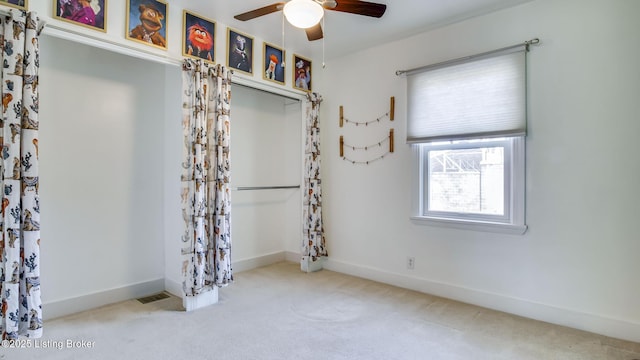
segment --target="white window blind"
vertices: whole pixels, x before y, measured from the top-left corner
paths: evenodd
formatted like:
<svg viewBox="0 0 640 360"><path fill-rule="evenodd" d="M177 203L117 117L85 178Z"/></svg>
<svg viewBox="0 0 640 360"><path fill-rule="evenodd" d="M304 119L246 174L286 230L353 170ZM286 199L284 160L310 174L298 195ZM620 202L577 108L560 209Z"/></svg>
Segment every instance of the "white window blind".
<svg viewBox="0 0 640 360"><path fill-rule="evenodd" d="M526 134L526 50L521 49L444 63L408 72L407 81L408 110L407 143L422 143L443 140L513 136L522 136Z"/></svg>

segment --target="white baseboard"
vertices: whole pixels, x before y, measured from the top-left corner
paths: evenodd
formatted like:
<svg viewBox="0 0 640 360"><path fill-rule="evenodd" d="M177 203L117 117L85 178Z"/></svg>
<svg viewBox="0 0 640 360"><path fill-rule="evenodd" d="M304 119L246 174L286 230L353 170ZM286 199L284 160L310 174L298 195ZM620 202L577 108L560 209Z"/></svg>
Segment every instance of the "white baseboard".
<svg viewBox="0 0 640 360"><path fill-rule="evenodd" d="M171 279L165 278L164 281L165 286L164 287L165 291L179 298L183 298L183 287L181 282L178 282Z"/></svg>
<svg viewBox="0 0 640 360"><path fill-rule="evenodd" d="M45 303L43 305L43 319L48 320L100 307L106 305L118 302L151 295L163 291L165 287L165 279L156 279L153 280L102 291L67 299Z"/></svg>
<svg viewBox="0 0 640 360"><path fill-rule="evenodd" d="M285 251L285 261L289 262L293 262L298 263L301 259L301 255L299 252L295 252Z"/></svg>
<svg viewBox="0 0 640 360"><path fill-rule="evenodd" d="M300 254L286 251L282 251L246 259L232 261L233 272L237 273L250 270L284 261L293 262L300 262ZM183 292L182 283L165 277L164 282L164 290L173 295L182 298L183 296Z"/></svg>
<svg viewBox="0 0 640 360"><path fill-rule="evenodd" d="M44 320L48 320L84 311L119 302L151 295L159 292L166 291L177 297L183 298L182 283L168 278L157 279L121 287L57 301L49 302L43 304L43 316ZM282 251L246 259L238 260L233 262L233 268L234 272L239 272L246 271L284 261L295 262L300 262L300 255L296 253L286 251Z"/></svg>
<svg viewBox="0 0 640 360"><path fill-rule="evenodd" d="M467 303L516 315L612 337L635 342L640 342L640 324L624 320L611 318L595 314L591 314L503 295L420 278L382 271L371 267L356 265L334 260L330 258L324 262L324 269L338 272L371 280Z"/></svg>
<svg viewBox="0 0 640 360"><path fill-rule="evenodd" d="M232 261L233 272L237 273L250 270L280 262L287 261L292 261L288 259L296 258L295 262L299 261L299 255L296 254L294 257L293 253L282 251L268 254L245 259Z"/></svg>

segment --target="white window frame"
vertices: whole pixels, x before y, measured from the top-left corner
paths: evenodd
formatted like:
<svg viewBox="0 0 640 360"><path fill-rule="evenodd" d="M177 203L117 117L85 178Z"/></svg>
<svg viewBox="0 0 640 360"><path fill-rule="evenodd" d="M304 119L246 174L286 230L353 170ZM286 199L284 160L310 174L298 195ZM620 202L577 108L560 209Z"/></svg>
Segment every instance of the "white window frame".
<svg viewBox="0 0 640 360"><path fill-rule="evenodd" d="M422 224L449 227L459 229L494 232L512 234L523 234L527 229L525 222L525 140L524 135L497 140L487 139L474 139L479 141L472 141L416 144L412 144L415 161L415 168L413 191L413 210L412 221ZM504 180L505 196L504 216L438 211L426 211L427 207L428 182L425 177L429 175L429 168L427 164L426 153L430 150L459 149L469 148L505 146Z"/></svg>

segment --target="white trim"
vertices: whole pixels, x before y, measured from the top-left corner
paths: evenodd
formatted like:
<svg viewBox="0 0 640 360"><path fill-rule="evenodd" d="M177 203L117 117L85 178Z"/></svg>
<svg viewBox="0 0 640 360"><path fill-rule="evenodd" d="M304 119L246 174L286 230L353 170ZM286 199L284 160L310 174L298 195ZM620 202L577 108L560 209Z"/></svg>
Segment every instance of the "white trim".
<svg viewBox="0 0 640 360"><path fill-rule="evenodd" d="M251 270L257 268L274 264L280 262L286 261L287 262L298 263L301 257L299 253L287 251L277 252L264 255L232 262L233 273L238 273ZM166 278L164 280L164 290L173 295L182 298L183 296L183 292L182 283Z"/></svg>
<svg viewBox="0 0 640 360"><path fill-rule="evenodd" d="M572 309L565 308L501 294L431 280L384 271L370 267L352 264L331 259L327 259L323 265L326 270L334 271L428 294L430 294L524 317L547 322L629 341L640 342L640 323L631 322L623 319L618 319L598 314L587 313Z"/></svg>
<svg viewBox="0 0 640 360"><path fill-rule="evenodd" d="M233 272L236 273L247 271L285 261L290 262L299 262L302 256L298 253L287 251L280 251L267 254L239 260L232 261Z"/></svg>
<svg viewBox="0 0 640 360"><path fill-rule="evenodd" d="M102 37L58 26L54 24L47 24L44 28L42 34L103 49L117 53L173 66L182 66L183 57L177 58L165 55L159 50L147 49L135 46L134 44L129 45L113 41L106 37ZM246 86L296 100L301 101L306 98L306 92L300 90L288 89L276 84L272 84L261 80L257 80L250 76L242 74L238 71L234 71L232 78L232 83Z"/></svg>
<svg viewBox="0 0 640 360"><path fill-rule="evenodd" d="M218 302L218 287L214 286L211 290L194 296L182 296L184 309L188 312L192 311L208 306L212 305Z"/></svg>
<svg viewBox="0 0 640 360"><path fill-rule="evenodd" d="M301 259L301 254L299 253L289 251L285 251L285 261L290 262L298 263Z"/></svg>
<svg viewBox="0 0 640 360"><path fill-rule="evenodd" d="M283 251L240 260L232 261L233 273L239 273L285 261L290 262L298 262L300 259L300 255L293 252ZM182 283L166 278L164 280L164 290L175 296L182 298L184 294L183 291Z"/></svg>
<svg viewBox="0 0 640 360"><path fill-rule="evenodd" d="M427 218L434 218L457 219L461 221L469 221L507 224L511 224L511 197L513 184L511 168L515 163L511 156L513 149L513 142L511 138L505 139L489 139L485 141L471 142L458 142L442 144L432 143L422 144L421 162L424 171L424 164L429 164L428 158L425 153L430 151L447 150L463 150L478 149L492 147L498 147L503 148L503 177L504 181L503 192L503 203L504 215L457 213L446 211L431 211L425 206L430 203L428 190L423 195L423 208L421 213ZM425 173L420 174L424 177Z"/></svg>
<svg viewBox="0 0 640 360"><path fill-rule="evenodd" d="M274 84L269 83L264 81L260 81L253 78L247 75L234 71L232 79L232 83L246 86L250 87L254 89L265 91L273 94L278 95L295 100L302 101L306 98L306 93L301 91L293 90L288 89L283 87L279 87Z"/></svg>
<svg viewBox="0 0 640 360"><path fill-rule="evenodd" d="M311 261L311 258L308 256L302 256L301 260L300 261L301 267L301 271L309 273L319 271L323 269L324 268L323 264L327 261L327 257L321 257L315 261Z"/></svg>
<svg viewBox="0 0 640 360"><path fill-rule="evenodd" d="M178 297L183 298L182 283L166 278L157 279L93 293L51 302L47 302L43 304L43 314L44 320L48 320L84 311L119 302L147 296L161 292L166 291ZM240 272L285 261L292 262L296 262L300 261L300 255L293 252L282 251L232 262L233 264L234 272ZM217 298L217 287L216 289L216 300Z"/></svg>
<svg viewBox="0 0 640 360"><path fill-rule="evenodd" d="M161 278L152 280L83 295L56 301L48 302L43 304L43 319L48 320L84 311L119 302L147 296L164 291L165 287L165 280Z"/></svg>
<svg viewBox="0 0 640 360"><path fill-rule="evenodd" d="M517 137L512 139L512 153L511 159L512 163L511 170L511 195L512 224L522 224L524 228L523 234L527 230L525 213L526 205L525 199L526 197L526 137Z"/></svg>
<svg viewBox="0 0 640 360"><path fill-rule="evenodd" d="M183 289L182 283L166 278L164 280L164 284L165 291L177 297L182 298L184 294Z"/></svg>
<svg viewBox="0 0 640 360"><path fill-rule="evenodd" d="M474 142L419 144L412 145L412 153L414 165L412 171L412 190L411 219L415 223L425 225L441 226L459 229L503 233L517 235L523 235L528 228L525 221L525 137L514 137L503 139L489 139L479 142ZM461 214L445 212L427 212L425 208L427 201L425 193L426 187L425 183L426 169L425 152L430 150L475 148L481 146L500 146L504 148L505 193L504 198L505 216L500 216L469 214Z"/></svg>
<svg viewBox="0 0 640 360"><path fill-rule="evenodd" d="M502 233L516 235L521 235L525 233L528 227L526 225L522 225L476 221L465 221L457 219L451 219L430 217L412 216L411 219L414 223L425 225L429 225L453 228L457 229Z"/></svg>
<svg viewBox="0 0 640 360"><path fill-rule="evenodd" d="M103 49L114 52L142 59L175 66L181 66L182 60L163 55L160 51L156 52L115 42L107 38L102 38L92 35L87 32L81 32L57 26L53 24L47 24L43 29L42 34Z"/></svg>
<svg viewBox="0 0 640 360"><path fill-rule="evenodd" d="M281 252L276 252L245 259L232 261L232 268L234 273L237 273L250 270L280 262L285 261L286 255L284 251L279 251Z"/></svg>

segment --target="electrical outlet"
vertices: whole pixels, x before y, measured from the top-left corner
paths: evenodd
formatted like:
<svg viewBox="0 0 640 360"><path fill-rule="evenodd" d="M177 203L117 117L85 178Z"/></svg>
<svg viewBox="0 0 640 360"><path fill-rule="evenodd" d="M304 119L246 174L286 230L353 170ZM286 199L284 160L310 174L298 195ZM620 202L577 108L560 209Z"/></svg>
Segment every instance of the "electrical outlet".
<svg viewBox="0 0 640 360"><path fill-rule="evenodd" d="M415 257L407 257L407 269L412 270L414 270L415 266Z"/></svg>

